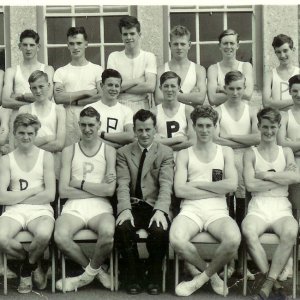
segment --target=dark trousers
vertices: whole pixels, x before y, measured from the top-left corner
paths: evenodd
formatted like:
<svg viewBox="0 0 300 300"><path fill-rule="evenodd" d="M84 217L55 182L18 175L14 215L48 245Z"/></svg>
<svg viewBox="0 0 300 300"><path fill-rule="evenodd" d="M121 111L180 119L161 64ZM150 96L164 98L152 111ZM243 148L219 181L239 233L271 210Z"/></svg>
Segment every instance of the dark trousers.
<svg viewBox="0 0 300 300"><path fill-rule="evenodd" d="M146 203L142 203L132 208L132 214L134 218L134 227L132 226L130 221L126 221L121 225L117 226L116 231L116 240L117 246L125 262L125 266L127 282L129 284L138 282L139 256L137 246L137 241L138 235L135 233L140 229L145 229L148 233L148 237L146 241L146 246L149 254L148 265L148 280L152 283L160 283L162 272L162 261L167 252L168 248L169 222L167 215L168 225L168 229L164 230L161 225L158 227L155 222L148 228L151 219L154 213L153 211L153 207Z"/></svg>

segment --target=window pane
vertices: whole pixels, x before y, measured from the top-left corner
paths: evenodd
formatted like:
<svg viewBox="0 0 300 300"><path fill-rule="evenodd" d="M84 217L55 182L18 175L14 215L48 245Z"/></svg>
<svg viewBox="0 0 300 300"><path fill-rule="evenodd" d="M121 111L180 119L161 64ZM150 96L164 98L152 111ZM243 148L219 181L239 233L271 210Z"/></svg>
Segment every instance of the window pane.
<svg viewBox="0 0 300 300"><path fill-rule="evenodd" d="M66 35L67 31L71 26L71 18L66 18L62 17L64 18L47 18L47 30L48 44L65 44L67 43L67 39Z"/></svg>
<svg viewBox="0 0 300 300"><path fill-rule="evenodd" d="M170 15L170 22L171 28L177 25L182 25L187 27L191 33L191 41L196 41L195 22L195 14L193 13L185 13L175 14L175 13Z"/></svg>
<svg viewBox="0 0 300 300"><path fill-rule="evenodd" d="M201 6L203 5L197 7L201 10L202 9L211 9L213 11L216 9L224 8L224 6L222 5L216 6L218 5L214 6Z"/></svg>
<svg viewBox="0 0 300 300"><path fill-rule="evenodd" d="M170 6L170 9L174 10L178 9L176 10L189 9L194 9L197 7L192 5L187 5L185 6Z"/></svg>
<svg viewBox="0 0 300 300"><path fill-rule="evenodd" d="M253 8L252 5L239 5L241 6L235 5L226 6L229 8L238 8L242 9L251 8L252 9Z"/></svg>
<svg viewBox="0 0 300 300"><path fill-rule="evenodd" d="M101 58L100 57L100 47L88 47L86 50L86 56L87 60L91 61L93 63L100 65Z"/></svg>
<svg viewBox="0 0 300 300"><path fill-rule="evenodd" d="M240 46L237 52L237 59L243 61L253 63L252 52L252 44L248 43L246 44L240 44Z"/></svg>
<svg viewBox="0 0 300 300"><path fill-rule="evenodd" d="M118 26L118 22L120 18L119 16L113 17L109 16L111 17L104 17L104 39L105 43L122 43L121 36Z"/></svg>
<svg viewBox="0 0 300 300"><path fill-rule="evenodd" d="M188 56L189 60L190 60L196 63L197 60L196 55L196 47L195 45L191 45L191 47L188 53Z"/></svg>
<svg viewBox="0 0 300 300"><path fill-rule="evenodd" d="M106 5L104 6L103 7L103 12L128 12L128 6L112 5L110 6Z"/></svg>
<svg viewBox="0 0 300 300"><path fill-rule="evenodd" d="M0 45L4 45L4 19L3 14L0 14Z"/></svg>
<svg viewBox="0 0 300 300"><path fill-rule="evenodd" d="M215 41L218 39L218 35L223 31L223 14L221 13L200 13L199 18L199 23L200 41Z"/></svg>
<svg viewBox="0 0 300 300"><path fill-rule="evenodd" d="M219 46L216 44L212 44L214 45L201 45L200 48L200 64L206 68L207 69L210 65L214 64L222 59L221 54L219 50Z"/></svg>
<svg viewBox="0 0 300 300"><path fill-rule="evenodd" d="M106 46L104 47L105 55L105 66L102 66L106 68L107 64L107 62L109 54L115 51L120 51L124 49L124 46Z"/></svg>
<svg viewBox="0 0 300 300"><path fill-rule="evenodd" d="M99 13L100 11L100 7L95 5L94 6L90 5L92 6L75 6L75 13Z"/></svg>
<svg viewBox="0 0 300 300"><path fill-rule="evenodd" d="M56 69L65 65L70 62L70 54L68 49L66 48L48 48L48 64L52 66L56 71Z"/></svg>
<svg viewBox="0 0 300 300"><path fill-rule="evenodd" d="M240 12L238 13L228 13L228 28L230 28L236 30L239 34L240 40L252 40L252 12L247 13L249 12L242 13L244 12Z"/></svg>
<svg viewBox="0 0 300 300"><path fill-rule="evenodd" d="M71 6L47 6L46 9L46 13L70 13L71 11Z"/></svg>
<svg viewBox="0 0 300 300"><path fill-rule="evenodd" d="M86 30L88 37L88 41L91 43L99 43L100 41L100 18L98 17L77 17L75 20L76 26L83 26Z"/></svg>
<svg viewBox="0 0 300 300"><path fill-rule="evenodd" d="M0 49L0 68L1 70L5 70L5 51L4 49Z"/></svg>

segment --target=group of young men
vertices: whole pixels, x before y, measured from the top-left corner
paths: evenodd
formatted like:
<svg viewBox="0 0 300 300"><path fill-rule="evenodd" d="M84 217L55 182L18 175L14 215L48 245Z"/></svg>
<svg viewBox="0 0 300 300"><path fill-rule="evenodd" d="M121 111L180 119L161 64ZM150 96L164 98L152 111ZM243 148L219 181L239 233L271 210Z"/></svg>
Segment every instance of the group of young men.
<svg viewBox="0 0 300 300"><path fill-rule="evenodd" d="M2 95L0 142L2 155L0 169L0 204L6 207L0 219L0 250L22 261L18 291L22 293L31 292L33 283L38 289L46 288L47 278L41 259L53 232L57 247L85 270L78 276L65 278L65 290L71 291L89 284L96 278L107 288L111 287L110 277L104 265L115 244L124 260L127 273L124 284L129 294L139 294L142 290L141 279L146 274L147 292L154 296L161 292L162 261L168 250L169 242L183 260L193 280L180 282L175 291L178 296L188 296L209 281L216 293L223 294L223 281L218 274L225 264L230 263L229 273L233 274L235 267L234 259L239 248L242 233L246 239L248 250L259 269L266 277L258 293L258 299L267 299L272 290L281 287L278 281L289 275L289 257L298 232L298 224L292 214L292 208L288 198L288 185L299 183L300 81L299 69L291 65L293 42L286 34L274 37L273 47L281 65L265 77L263 96L264 109L259 111L248 104L253 92L253 77L251 64L235 59L239 44L238 34L229 28L220 34L219 41L222 61L208 68L207 87L205 69L189 60L190 32L182 25L175 26L170 33L171 60L156 70L156 60L153 54L140 48L141 28L136 17L127 16L120 19L119 29L126 49L110 54L106 70L86 60L87 36L84 27L71 27L66 34L71 60L69 64L56 70L37 61L37 53L40 47L38 34L30 29L21 33L19 47L23 55L23 63L5 71ZM221 243L209 265L203 260L191 240L205 229ZM91 258L72 239L78 231L87 227L97 233L98 238ZM259 241L259 236L270 228L281 238L270 265ZM140 229L146 229L148 233L146 244L149 255L147 271L140 272L136 233ZM27 251L14 237L20 230L28 230L34 237ZM67 199L58 218L55 221L51 202L55 201L56 181L60 198ZM246 206L245 196L246 190L252 194L245 219ZM111 200L114 196L117 200L116 215ZM61 278L56 284L57 289L63 290ZM202 105L206 100L206 91L210 105ZM157 105L153 106L152 92ZM248 278L254 279L252 274L248 271ZM241 260L237 265L241 273Z"/></svg>

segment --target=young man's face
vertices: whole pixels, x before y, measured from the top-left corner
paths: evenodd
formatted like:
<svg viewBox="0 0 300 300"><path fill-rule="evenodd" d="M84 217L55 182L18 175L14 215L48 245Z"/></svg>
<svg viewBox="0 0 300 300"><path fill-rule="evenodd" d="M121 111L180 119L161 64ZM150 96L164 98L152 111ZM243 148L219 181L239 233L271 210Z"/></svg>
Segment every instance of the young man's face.
<svg viewBox="0 0 300 300"><path fill-rule="evenodd" d="M293 100L295 105L300 105L300 83L294 83L291 87L291 88L289 92L292 97Z"/></svg>
<svg viewBox="0 0 300 300"><path fill-rule="evenodd" d="M293 54L293 50L290 47L288 43L286 43L280 46L281 47L276 47L274 50L277 57L280 63L280 64L285 65L289 63L292 55Z"/></svg>
<svg viewBox="0 0 300 300"><path fill-rule="evenodd" d="M72 58L76 59L80 58L85 57L85 50L87 47L87 42L84 38L84 35L82 34L76 34L76 35L68 37L68 48L70 52Z"/></svg>
<svg viewBox="0 0 300 300"><path fill-rule="evenodd" d="M160 87L161 90L163 94L164 100L165 101L172 101L177 99L178 94L180 90L180 86L178 84L178 79L176 78L172 78L165 80L163 84Z"/></svg>
<svg viewBox="0 0 300 300"><path fill-rule="evenodd" d="M191 44L188 38L188 36L184 36L180 37L173 36L169 44L172 56L172 57L177 58L185 58L188 56L188 52L191 46Z"/></svg>
<svg viewBox="0 0 300 300"><path fill-rule="evenodd" d="M96 117L92 117L84 116L85 117L80 117L79 122L78 121L79 125L82 135L81 138L85 141L91 141L97 139L98 135L98 131L100 128L101 123L98 121L97 121Z"/></svg>
<svg viewBox="0 0 300 300"><path fill-rule="evenodd" d="M272 142L276 141L276 137L279 129L280 128L280 124L276 123L277 122L273 123L267 119L262 119L260 124L259 122L258 124L258 128L261 134L261 140L265 142Z"/></svg>
<svg viewBox="0 0 300 300"><path fill-rule="evenodd" d="M235 35L227 35L222 38L220 43L219 44L219 48L221 52L224 57L235 58L236 54L236 50L237 51L239 47L239 43L237 41L237 36Z"/></svg>
<svg viewBox="0 0 300 300"><path fill-rule="evenodd" d="M197 136L197 138L200 142L205 143L212 141L213 138L215 133L215 129L216 127L213 123L213 121L209 118L203 118L201 117L197 119L195 124L193 126Z"/></svg>
<svg viewBox="0 0 300 300"><path fill-rule="evenodd" d="M30 89L36 101L44 101L49 98L48 97L49 93L50 83L46 81L44 77L40 77L34 82L30 83Z"/></svg>
<svg viewBox="0 0 300 300"><path fill-rule="evenodd" d="M245 80L244 79L232 81L227 85L224 86L224 89L227 96L229 101L230 100L237 101L242 99L244 93L245 87Z"/></svg>
<svg viewBox="0 0 300 300"><path fill-rule="evenodd" d="M19 126L14 134L18 147L23 148L27 148L31 147L34 143L37 133L35 130L36 129L32 126Z"/></svg>
<svg viewBox="0 0 300 300"><path fill-rule="evenodd" d="M34 39L29 37L26 37L21 40L23 41L19 43L19 49L21 50L24 59L30 59L34 58L37 54L38 50L39 52L40 45L36 43Z"/></svg>
<svg viewBox="0 0 300 300"><path fill-rule="evenodd" d="M121 32L121 34L122 40L125 46L125 48L130 49L134 49L139 45L139 41L141 36L141 33L138 33L136 27L129 28L122 27Z"/></svg>
<svg viewBox="0 0 300 300"><path fill-rule="evenodd" d="M151 145L154 139L154 135L156 134L156 129L154 125L153 120L150 118L145 121L136 120L134 125L134 131L139 143L142 147L147 148Z"/></svg>
<svg viewBox="0 0 300 300"><path fill-rule="evenodd" d="M121 79L113 77L110 77L105 80L104 84L101 85L102 89L103 97L104 99L112 101L116 100L119 94L120 94L121 86Z"/></svg>

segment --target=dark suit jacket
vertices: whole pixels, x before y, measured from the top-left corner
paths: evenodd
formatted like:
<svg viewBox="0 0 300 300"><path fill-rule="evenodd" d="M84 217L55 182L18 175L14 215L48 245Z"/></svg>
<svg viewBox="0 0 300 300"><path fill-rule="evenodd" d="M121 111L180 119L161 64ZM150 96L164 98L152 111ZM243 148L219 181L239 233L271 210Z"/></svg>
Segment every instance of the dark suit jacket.
<svg viewBox="0 0 300 300"><path fill-rule="evenodd" d="M144 200L158 210L160 210L168 214L171 201L171 197L174 173L174 162L172 149L166 146L156 142L154 142L146 156L143 167L141 179L141 184ZM131 209L130 196L134 196L139 165L142 152L137 141L124 146L117 151L117 193L118 203L117 210L119 215L124 209Z"/></svg>

